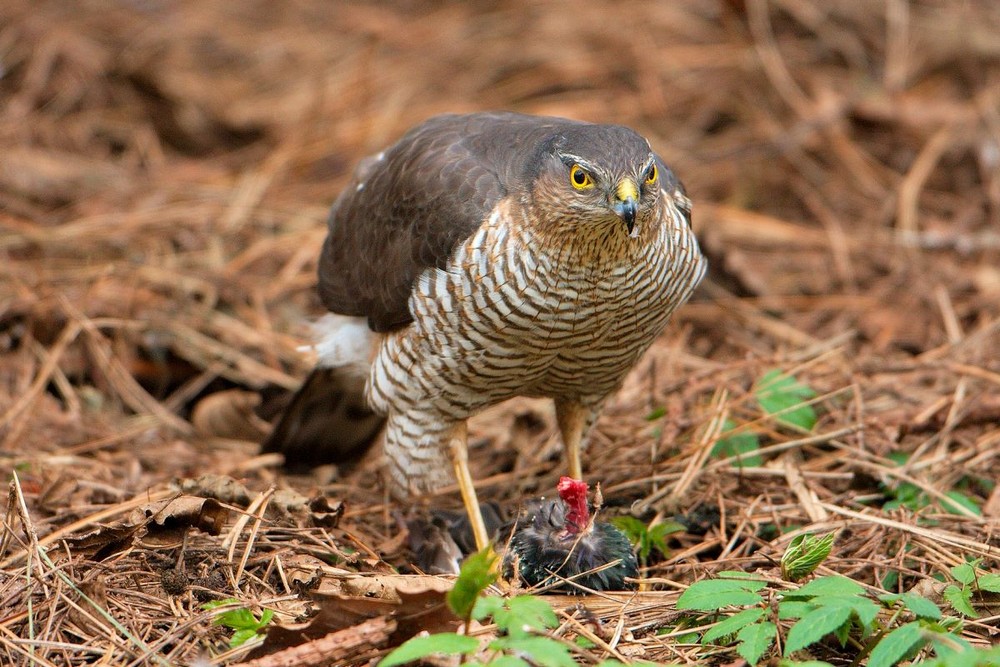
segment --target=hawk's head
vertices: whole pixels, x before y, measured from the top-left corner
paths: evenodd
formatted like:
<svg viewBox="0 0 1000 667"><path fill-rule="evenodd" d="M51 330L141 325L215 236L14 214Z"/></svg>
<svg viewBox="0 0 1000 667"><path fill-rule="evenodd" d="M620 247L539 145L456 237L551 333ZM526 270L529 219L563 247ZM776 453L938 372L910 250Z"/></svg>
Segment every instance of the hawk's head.
<svg viewBox="0 0 1000 667"><path fill-rule="evenodd" d="M618 226L634 237L659 204L662 190L666 182L668 191L681 188L675 178L654 154L648 142L636 132L622 126L586 124L572 127L550 137L539 146L529 177L529 197L544 224L592 225L606 230L610 224Z"/></svg>

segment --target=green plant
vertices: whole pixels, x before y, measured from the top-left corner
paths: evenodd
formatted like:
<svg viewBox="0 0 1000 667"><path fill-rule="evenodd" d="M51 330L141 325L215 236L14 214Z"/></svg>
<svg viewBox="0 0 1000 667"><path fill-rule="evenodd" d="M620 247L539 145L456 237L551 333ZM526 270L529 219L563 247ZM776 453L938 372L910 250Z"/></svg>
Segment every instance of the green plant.
<svg viewBox="0 0 1000 667"><path fill-rule="evenodd" d="M740 572L723 572L718 579L704 580L691 585L678 599L677 609L719 614L736 607L735 612L721 619L701 636L702 643L735 643L737 653L750 664L758 664L780 638L785 665L795 652L812 647L812 652L828 638L835 639L843 648L850 642L859 650L859 659L867 656L867 667L891 667L928 649L934 653L935 664L945 667L976 667L989 664L996 652L976 650L957 634L961 627L959 619L944 617L939 607L925 597L912 593L873 597L860 585L842 576L825 576L791 589L763 578ZM782 559L782 571L802 577L816 568L828 554L832 543L829 536L817 538L803 536L795 540ZM970 586L976 581L981 591L1000 586L1000 576L976 573L974 562L956 574L956 579ZM798 664L822 665L816 661Z"/></svg>
<svg viewBox="0 0 1000 667"><path fill-rule="evenodd" d="M919 486L910 482L903 481L895 484L882 484L881 489L888 500L881 506L886 510L892 510L904 508L914 512L918 512L932 505L935 500ZM950 514L982 516L982 510L977 501L971 496L958 488L953 488L944 493L945 498L938 498L937 502L942 510ZM902 466L907 462L909 455L902 452L894 452L887 457L898 466ZM962 478L957 486L966 487L974 485L977 480Z"/></svg>
<svg viewBox="0 0 1000 667"><path fill-rule="evenodd" d="M760 440L757 434L746 429L740 430L737 424L730 419L726 419L723 425L723 429L720 437L715 444L710 455L719 458L739 457L736 461L737 467L755 467L763 465L763 457L752 453L760 448Z"/></svg>
<svg viewBox="0 0 1000 667"><path fill-rule="evenodd" d="M755 401L763 413L774 418L778 423L805 431L812 430L817 421L816 410L807 402L817 395L813 389L801 383L793 376L785 374L779 369L773 369L766 372L754 385L752 391ZM737 466L755 467L763 464L763 458L753 453L760 448L760 436L744 427L727 418L724 423L721 435L713 447L712 456L719 457L739 457L736 462Z"/></svg>
<svg viewBox="0 0 1000 667"><path fill-rule="evenodd" d="M230 648L235 648L257 638L262 630L271 622L274 613L272 609L264 609L259 619L245 606L223 612L213 620L215 625L222 625L234 631L229 643ZM241 604L239 600L232 598L208 602L202 605L203 609L210 610L225 606L236 604Z"/></svg>
<svg viewBox="0 0 1000 667"><path fill-rule="evenodd" d="M832 532L820 538L806 533L795 537L789 545L782 557L780 565L783 579L787 581L796 582L813 573L818 566L830 555L835 536Z"/></svg>
<svg viewBox="0 0 1000 667"><path fill-rule="evenodd" d="M664 521L648 526L634 517L626 515L612 518L610 522L622 531L637 549L637 555L642 566L646 566L648 559L654 550L665 556L670 552L665 541L670 534L685 531L685 526L673 521Z"/></svg>
<svg viewBox="0 0 1000 667"><path fill-rule="evenodd" d="M450 608L458 617L466 620L466 628L471 620L483 622L490 620L496 625L500 635L486 646L488 656L485 662L469 660L480 648L480 641L473 637L455 633L443 633L411 638L392 651L379 663L379 667L394 667L435 655L462 655L462 663L471 667L575 667L572 645L584 649L580 644L570 645L544 634L558 625L557 616L548 603L539 597L525 595L508 598L483 595L484 591L496 578L495 570L496 556L488 549L468 557L463 565L455 585L446 598ZM603 661L598 667L614 667L623 664L616 661Z"/></svg>
<svg viewBox="0 0 1000 667"><path fill-rule="evenodd" d="M758 404L766 414L774 416L779 423L809 431L814 427L817 421L816 409L806 402L818 395L813 389L801 383L793 376L785 374L780 369L772 369L763 375L754 386L754 394Z"/></svg>
<svg viewBox="0 0 1000 667"><path fill-rule="evenodd" d="M944 589L943 596L955 610L961 614L970 618L977 618L978 614L972 606L972 596L974 592L1000 593L1000 574L989 573L980 569L981 559L977 559L971 562L961 564L950 569L951 576L961 585L950 584Z"/></svg>

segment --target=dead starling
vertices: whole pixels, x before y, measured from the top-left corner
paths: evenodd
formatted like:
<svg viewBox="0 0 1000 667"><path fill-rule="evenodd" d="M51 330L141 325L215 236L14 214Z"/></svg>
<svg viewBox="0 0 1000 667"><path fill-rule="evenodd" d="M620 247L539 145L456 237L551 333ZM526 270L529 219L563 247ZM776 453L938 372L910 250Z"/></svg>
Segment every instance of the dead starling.
<svg viewBox="0 0 1000 667"><path fill-rule="evenodd" d="M562 476L558 486L559 500L540 502L515 528L504 562L504 574L508 579L517 574L527 586L547 586L567 579L573 582L557 584L555 590L572 593L584 593L584 588L599 591L632 589L635 585L625 580L638 576L638 563L629 540L619 529L609 523L592 520L587 502L587 483Z"/></svg>

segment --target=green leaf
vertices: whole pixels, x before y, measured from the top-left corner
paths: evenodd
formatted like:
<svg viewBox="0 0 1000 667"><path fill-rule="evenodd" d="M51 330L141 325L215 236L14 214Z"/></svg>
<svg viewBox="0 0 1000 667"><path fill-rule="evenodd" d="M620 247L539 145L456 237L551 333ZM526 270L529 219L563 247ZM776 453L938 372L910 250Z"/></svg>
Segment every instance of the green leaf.
<svg viewBox="0 0 1000 667"><path fill-rule="evenodd" d="M763 598L755 592L766 586L766 582L746 580L712 579L700 581L693 584L678 598L676 605L677 609L687 609L701 611L711 611L720 609L726 606L752 606L762 602Z"/></svg>
<svg viewBox="0 0 1000 667"><path fill-rule="evenodd" d="M738 467L758 467L763 465L763 457L751 453L760 449L759 438L753 431L745 430L732 433L737 427L736 423L728 419L724 422L721 437L714 445L710 455L715 458L727 458L735 456L741 457L735 462Z"/></svg>
<svg viewBox="0 0 1000 667"><path fill-rule="evenodd" d="M971 651L973 647L968 641L956 634L952 633L946 633L940 634L936 633L931 635L930 639L937 657L947 659L954 655L967 651Z"/></svg>
<svg viewBox="0 0 1000 667"><path fill-rule="evenodd" d="M1000 646L987 649L975 649L967 645L962 651L949 650L945 652L937 651L939 659L932 664L941 667L997 667L1000 663Z"/></svg>
<svg viewBox="0 0 1000 667"><path fill-rule="evenodd" d="M672 534L686 531L686 527L675 521L664 521L651 526L648 531L649 539L652 546L662 554L666 556L669 550L666 544L666 537Z"/></svg>
<svg viewBox="0 0 1000 667"><path fill-rule="evenodd" d="M848 622L835 629L833 633L842 648L846 646L851 633L852 623Z"/></svg>
<svg viewBox="0 0 1000 667"><path fill-rule="evenodd" d="M977 586L979 590L995 593L1000 593L1000 575L991 573L980 575L977 581Z"/></svg>
<svg viewBox="0 0 1000 667"><path fill-rule="evenodd" d="M650 413L645 416L646 421L655 421L664 417L667 413L666 408L661 406L653 409Z"/></svg>
<svg viewBox="0 0 1000 667"><path fill-rule="evenodd" d="M813 600L818 606L844 608L848 609L851 614L857 616L860 624L867 634L873 626L880 610L880 606L866 597L854 596L843 596L834 595Z"/></svg>
<svg viewBox="0 0 1000 667"><path fill-rule="evenodd" d="M926 643L919 622L913 621L897 628L882 638L874 648L869 656L868 667L891 667L913 655Z"/></svg>
<svg viewBox="0 0 1000 667"><path fill-rule="evenodd" d="M791 627L786 638L784 655L787 656L794 652L813 644L851 620L851 608L843 606L822 606L805 615Z"/></svg>
<svg viewBox="0 0 1000 667"><path fill-rule="evenodd" d="M480 596L476 601L472 613L472 618L478 621L482 621L489 617L493 617L498 611L503 609L504 605L504 598L493 596Z"/></svg>
<svg viewBox="0 0 1000 667"><path fill-rule="evenodd" d="M966 513L961 511L960 506L971 512L976 516L982 516L982 510L973 498L957 490L952 490L945 493L947 500L943 499L940 500L941 507L950 514L965 515Z"/></svg>
<svg viewBox="0 0 1000 667"><path fill-rule="evenodd" d="M831 575L818 578L793 591L784 592L784 597L795 599L804 597L808 598L813 597L862 595L865 591L864 587L845 577L837 575Z"/></svg>
<svg viewBox="0 0 1000 667"><path fill-rule="evenodd" d="M824 661L813 660L801 661L795 661L783 658L778 662L778 667L834 667L832 664Z"/></svg>
<svg viewBox="0 0 1000 667"><path fill-rule="evenodd" d="M378 667L392 667L404 664L436 654L447 655L472 654L478 648L478 641L474 638L453 633L440 633L432 635L411 638L399 646L378 663Z"/></svg>
<svg viewBox="0 0 1000 667"><path fill-rule="evenodd" d="M529 663L520 657L506 655L502 656L499 656L493 659L488 663L488 667L532 667Z"/></svg>
<svg viewBox="0 0 1000 667"><path fill-rule="evenodd" d="M257 637L258 637L257 629L247 628L245 629L237 630L230 639L229 644L229 648L236 648Z"/></svg>
<svg viewBox="0 0 1000 667"><path fill-rule="evenodd" d="M214 621L214 625L223 625L232 629L241 629L256 626L256 620L248 608L243 607L225 612L216 617Z"/></svg>
<svg viewBox="0 0 1000 667"><path fill-rule="evenodd" d="M543 598L527 595L522 595L507 600L503 608L497 611L493 616L497 625L513 637L526 636L530 634L528 628L540 631L556 627L558 623L558 619L551 607Z"/></svg>
<svg viewBox="0 0 1000 667"><path fill-rule="evenodd" d="M632 516L626 515L622 515L611 518L611 523L624 532L629 539L633 544L637 544L644 533L647 532L647 527L643 522Z"/></svg>
<svg viewBox="0 0 1000 667"><path fill-rule="evenodd" d="M214 600L203 603L200 607L204 610L211 610L223 606L235 604L241 604L241 601L235 598L227 598L220 600Z"/></svg>
<svg viewBox="0 0 1000 667"><path fill-rule="evenodd" d="M803 403L816 396L816 392L809 387L800 383L792 376L783 374L779 369L774 369L765 374L756 385L754 391L758 403L767 414L776 416L778 422L797 427L807 431L815 426L817 419L816 413L813 407Z"/></svg>
<svg viewBox="0 0 1000 667"><path fill-rule="evenodd" d="M894 488L885 489L887 494L894 499L885 503L882 507L886 510L891 510L905 507L913 511L917 511L927 506L929 502L927 495L917 486L910 483L904 482L899 484Z"/></svg>
<svg viewBox="0 0 1000 667"><path fill-rule="evenodd" d="M579 634L574 640L575 645L584 649L592 648L596 646L594 642L585 636Z"/></svg>
<svg viewBox="0 0 1000 667"><path fill-rule="evenodd" d="M942 613L939 607L934 603L921 595L910 592L900 594L893 594L883 595L878 598L886 604L891 604L897 601L901 602L906 608L919 618L923 618L933 620L937 620L942 617Z"/></svg>
<svg viewBox="0 0 1000 667"><path fill-rule="evenodd" d="M781 561L781 569L783 578L788 581L798 581L813 573L818 566L825 561L831 552L835 536L833 532L818 538L810 533L804 533L794 538L783 555Z"/></svg>
<svg viewBox="0 0 1000 667"><path fill-rule="evenodd" d="M480 594L497 579L496 564L497 556L490 546L481 551L468 557L462 565L458 577L452 590L448 592L446 599L449 607L459 618L465 619L469 617Z"/></svg>
<svg viewBox="0 0 1000 667"><path fill-rule="evenodd" d="M818 607L815 603L799 600L784 600L780 602L778 609L778 616L780 620L796 619L801 618Z"/></svg>
<svg viewBox="0 0 1000 667"><path fill-rule="evenodd" d="M775 624L769 621L747 625L737 633L737 638L740 642L737 648L739 655L751 665L756 665L774 642L777 632Z"/></svg>
<svg viewBox="0 0 1000 667"><path fill-rule="evenodd" d="M490 648L494 650L506 650L525 657L529 662L550 667L577 667L568 647L560 642L548 637L526 636L524 637L505 637L491 642Z"/></svg>
<svg viewBox="0 0 1000 667"><path fill-rule="evenodd" d="M708 630L702 638L702 643L710 643L722 638L727 637L736 633L745 626L758 621L763 617L766 612L763 608L756 607L741 611L719 622L713 627Z"/></svg>
<svg viewBox="0 0 1000 667"><path fill-rule="evenodd" d="M964 563L950 569L950 572L954 578L962 584L969 585L975 581L976 575L976 569L974 564L970 563Z"/></svg>
<svg viewBox="0 0 1000 667"><path fill-rule="evenodd" d="M978 614L971 605L971 590L964 587L960 588L954 585L950 585L945 588L942 595L951 605L958 612L970 618L978 618Z"/></svg>

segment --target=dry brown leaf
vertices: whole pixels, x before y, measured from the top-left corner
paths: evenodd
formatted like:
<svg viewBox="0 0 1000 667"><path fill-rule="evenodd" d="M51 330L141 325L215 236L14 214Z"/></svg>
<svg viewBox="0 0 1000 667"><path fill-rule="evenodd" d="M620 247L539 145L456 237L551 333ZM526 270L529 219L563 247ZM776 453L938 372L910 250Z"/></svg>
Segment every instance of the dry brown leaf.
<svg viewBox="0 0 1000 667"><path fill-rule="evenodd" d="M261 402L260 393L233 389L213 393L200 400L193 409L191 420L197 433L205 437L211 437L258 442L270 431L270 426L253 412Z"/></svg>
<svg viewBox="0 0 1000 667"><path fill-rule="evenodd" d="M66 538L65 541L74 555L83 556L95 561L102 561L112 555L128 548L133 544L137 536L145 533L145 527L144 522L139 524L123 523L99 525L97 529L81 535Z"/></svg>
<svg viewBox="0 0 1000 667"><path fill-rule="evenodd" d="M165 546L172 544L179 544L187 529L193 527L212 535L219 535L229 515L229 510L214 499L191 496L180 496L175 498L154 503L134 510L128 519L135 525L146 524L146 533L142 541L148 545Z"/></svg>
<svg viewBox="0 0 1000 667"><path fill-rule="evenodd" d="M216 499L224 503L245 507L250 503L250 494L245 485L228 475L206 474L193 479L183 479L176 482L177 487L186 494L196 496Z"/></svg>

